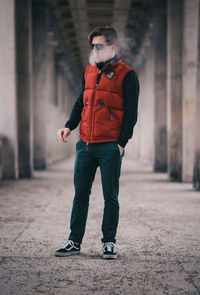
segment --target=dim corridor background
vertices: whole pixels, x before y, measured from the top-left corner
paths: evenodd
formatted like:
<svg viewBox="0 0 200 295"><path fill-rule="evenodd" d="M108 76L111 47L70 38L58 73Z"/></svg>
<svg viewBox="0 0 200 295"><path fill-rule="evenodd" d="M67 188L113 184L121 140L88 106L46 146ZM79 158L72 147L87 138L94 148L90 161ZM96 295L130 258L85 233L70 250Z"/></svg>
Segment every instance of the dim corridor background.
<svg viewBox="0 0 200 295"><path fill-rule="evenodd" d="M200 118L200 0L101 0L0 0L0 186L0 294L103 294L107 295L120 294L142 295L179 294L200 295ZM103 198L99 170L92 190L87 228L81 256L61 259L54 257L53 253L66 239L68 235L70 213L74 194L73 181L73 171L75 155L75 145L79 138L79 126L72 131L66 144L57 141L57 131L64 127L81 87L81 75L88 63L89 49L87 38L89 32L99 25L113 25L119 33L119 52L123 61L136 70L140 84L138 120L133 132L133 136L126 145L120 181L120 221L117 237L116 249L119 256L117 261L102 261L101 256L101 224L103 205Z"/></svg>

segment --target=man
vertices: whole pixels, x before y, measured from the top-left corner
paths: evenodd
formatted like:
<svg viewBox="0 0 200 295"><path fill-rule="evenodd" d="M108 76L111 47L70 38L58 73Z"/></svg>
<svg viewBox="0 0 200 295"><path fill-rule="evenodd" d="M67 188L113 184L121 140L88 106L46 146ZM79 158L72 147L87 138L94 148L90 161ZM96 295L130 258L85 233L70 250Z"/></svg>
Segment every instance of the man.
<svg viewBox="0 0 200 295"><path fill-rule="evenodd" d="M104 198L104 209L102 227L103 258L108 259L115 259L117 256L114 246L116 242L116 235L119 217L119 203L118 199L119 187L119 181L122 159L125 153L124 147L132 136L134 126L137 120L137 116L139 89L139 82L134 69L124 64L116 53L117 45L117 33L113 27L109 26L95 28L88 36L92 56L96 64L87 66L82 78L82 89L79 96L72 109L69 120L65 123L65 128L59 130L58 134L61 140L67 142L63 139L70 135L71 130L75 129L81 120L80 129L80 139L76 144L76 155L74 171L74 179L75 193L71 215L70 226L71 232L67 240L60 249L55 252L55 256L66 256L80 253L80 247L84 236L89 204L89 198L97 167L100 167L101 178Z"/></svg>

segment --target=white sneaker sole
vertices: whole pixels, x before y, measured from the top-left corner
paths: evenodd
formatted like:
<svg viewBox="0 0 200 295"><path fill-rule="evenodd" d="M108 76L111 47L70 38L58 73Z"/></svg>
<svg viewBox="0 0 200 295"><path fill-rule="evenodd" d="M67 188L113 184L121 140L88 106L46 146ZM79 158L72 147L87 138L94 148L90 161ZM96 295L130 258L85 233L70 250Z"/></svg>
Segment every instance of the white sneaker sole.
<svg viewBox="0 0 200 295"><path fill-rule="evenodd" d="M53 254L57 257L64 257L74 255L80 254L80 251L76 251L72 252L67 252L63 253L65 252L61 252L59 253L60 252L56 252Z"/></svg>
<svg viewBox="0 0 200 295"><path fill-rule="evenodd" d="M103 254L103 259L116 259L117 258L117 254Z"/></svg>

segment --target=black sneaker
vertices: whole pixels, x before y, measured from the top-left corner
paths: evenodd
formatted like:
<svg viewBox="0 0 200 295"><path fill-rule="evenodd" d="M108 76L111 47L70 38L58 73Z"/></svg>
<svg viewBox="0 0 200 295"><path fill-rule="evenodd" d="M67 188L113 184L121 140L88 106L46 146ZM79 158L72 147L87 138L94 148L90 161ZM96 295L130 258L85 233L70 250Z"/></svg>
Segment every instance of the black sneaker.
<svg viewBox="0 0 200 295"><path fill-rule="evenodd" d="M104 244L102 248L103 252L103 258L106 259L116 259L117 257L117 255L114 249L114 243L112 242L108 242L104 243Z"/></svg>
<svg viewBox="0 0 200 295"><path fill-rule="evenodd" d="M67 240L62 246L60 249L55 252L55 256L59 256L60 257L72 255L79 254L80 252L80 244L72 241L73 240Z"/></svg>

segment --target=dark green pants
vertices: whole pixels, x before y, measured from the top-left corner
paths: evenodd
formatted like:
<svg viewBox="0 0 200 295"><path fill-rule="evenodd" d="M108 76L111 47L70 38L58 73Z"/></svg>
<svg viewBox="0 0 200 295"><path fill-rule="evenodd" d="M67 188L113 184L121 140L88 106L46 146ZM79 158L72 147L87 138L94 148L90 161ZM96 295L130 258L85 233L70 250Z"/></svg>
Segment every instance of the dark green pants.
<svg viewBox="0 0 200 295"><path fill-rule="evenodd" d="M119 204L118 200L120 172L122 159L124 155L124 150L121 156L117 142L112 142L92 143L88 145L88 150L86 150L86 143L80 140L76 144L76 155L74 169L74 181L75 193L71 215L70 227L71 231L69 238L75 242L81 243L84 235L88 212L89 202L89 198L96 171L98 166L100 167L101 178L104 198L104 209L102 225L102 231L103 235L102 242L116 242L115 236L116 235L119 217Z"/></svg>

